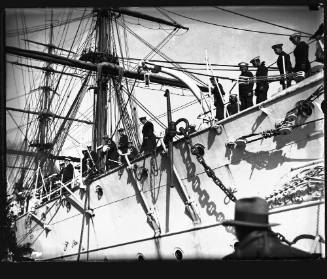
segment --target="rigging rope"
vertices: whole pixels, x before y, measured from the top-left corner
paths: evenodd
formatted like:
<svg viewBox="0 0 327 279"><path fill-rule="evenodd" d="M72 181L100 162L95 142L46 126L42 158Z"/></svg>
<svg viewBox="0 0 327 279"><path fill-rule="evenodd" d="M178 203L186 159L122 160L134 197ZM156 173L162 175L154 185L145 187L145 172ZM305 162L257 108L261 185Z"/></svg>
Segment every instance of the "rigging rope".
<svg viewBox="0 0 327 279"><path fill-rule="evenodd" d="M164 129L168 128L164 125L161 121L157 119L155 115L151 113L152 112L148 110L135 96L131 95L130 95L131 97L141 109L145 112L160 126ZM125 92L127 94L129 93L125 91L122 92Z"/></svg>
<svg viewBox="0 0 327 279"><path fill-rule="evenodd" d="M237 15L247 18L257 21L265 23L271 25L275 26L289 30L296 32L298 32L304 34L311 35L309 36L304 36L306 37L310 37L312 34L301 31L287 27L277 24L266 21L252 17L248 16L235 12L231 11L227 9L215 6L212 6L216 9L220 10Z"/></svg>
<svg viewBox="0 0 327 279"><path fill-rule="evenodd" d="M289 34L286 34L269 32L254 30L241 28L233 27L225 25L218 24L206 21L193 18L170 11L166 9L162 8L164 10L168 12L176 15L182 17L195 21L203 23L220 27L237 30L250 32L266 34L272 35L285 36L289 36Z"/></svg>
<svg viewBox="0 0 327 279"><path fill-rule="evenodd" d="M40 25L39 25L27 28L23 28L16 30L9 30L6 34L7 37L11 37L18 36L24 34L37 32L45 30L50 28L51 25L49 24L44 24ZM69 24L82 19L91 18L94 16L92 11L91 13L86 15L83 17L77 17L67 21L54 23L53 26L56 27L63 25Z"/></svg>
<svg viewBox="0 0 327 279"><path fill-rule="evenodd" d="M159 7L156 7L156 8L160 13L168 18L172 23L177 24L177 22L166 13Z"/></svg>
<svg viewBox="0 0 327 279"><path fill-rule="evenodd" d="M123 118L124 113L129 113L127 112L126 108L130 100L133 93L133 91L136 81L136 80L135 78L134 84L130 92L126 94L130 94L128 95L128 99L124 106L124 107L121 112L120 117L112 134L111 137L112 138L116 132L117 129L120 123ZM126 112L124 111L126 110Z"/></svg>
<svg viewBox="0 0 327 279"><path fill-rule="evenodd" d="M175 63L180 64L195 65L206 66L206 63L191 62L181 61L172 61L158 60L152 59L154 60L146 60L149 62L171 63ZM219 66L234 67L239 68L239 65L227 64L218 64L212 63L211 66ZM118 59L125 60L133 60L140 61L145 60L140 58L122 57L118 57ZM256 67L252 66L247 67L251 69L251 68L256 69ZM271 67L272 69L277 70L279 69L276 67Z"/></svg>
<svg viewBox="0 0 327 279"><path fill-rule="evenodd" d="M156 48L150 44L141 37L134 32L127 26L125 25L126 26L122 26L126 29L133 35L142 42L146 45L151 49L152 49ZM189 77L193 79L199 81L197 82L204 84L202 85L206 85L205 83L195 76L191 74L186 73ZM162 57L168 61L173 61L169 57L160 51L158 51L157 54L158 54ZM173 64L177 67L181 68L181 66L177 64ZM122 25L121 21L119 24Z"/></svg>

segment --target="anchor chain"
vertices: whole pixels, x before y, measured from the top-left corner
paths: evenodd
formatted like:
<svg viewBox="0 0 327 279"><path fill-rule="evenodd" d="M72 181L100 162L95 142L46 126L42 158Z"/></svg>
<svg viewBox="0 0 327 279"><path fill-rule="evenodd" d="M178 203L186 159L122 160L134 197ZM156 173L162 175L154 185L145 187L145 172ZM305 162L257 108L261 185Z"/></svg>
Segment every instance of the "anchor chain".
<svg viewBox="0 0 327 279"><path fill-rule="evenodd" d="M180 124L178 123L184 122L185 124L185 128L181 127L179 128L179 132L177 132L178 135L182 135L185 137L186 143L190 146L192 155L196 156L197 161L203 166L206 173L208 177L210 177L213 181L226 195L230 200L234 202L237 200L232 191L231 191L225 187L221 181L215 174L215 173L212 168L208 166L203 157L204 153L204 147L203 145L198 143L193 145L191 141L191 139L189 135L189 124L188 120L184 118L180 118L180 119L176 121L175 125Z"/></svg>

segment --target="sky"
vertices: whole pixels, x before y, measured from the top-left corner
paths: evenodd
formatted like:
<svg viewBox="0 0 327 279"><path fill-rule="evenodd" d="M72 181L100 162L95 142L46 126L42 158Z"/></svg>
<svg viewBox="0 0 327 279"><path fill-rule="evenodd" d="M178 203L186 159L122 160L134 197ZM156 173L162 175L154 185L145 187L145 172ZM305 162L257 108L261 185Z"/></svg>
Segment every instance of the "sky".
<svg viewBox="0 0 327 279"><path fill-rule="evenodd" d="M258 56L269 65L275 62L277 58L270 46L279 43L284 44L283 50L288 53L294 49L294 45L290 42L288 37L293 31L230 13L211 7L164 7L166 14L183 26L188 27L188 32L182 29L161 49L167 56L175 61L182 61L196 63L205 63L206 52L210 63L236 65L240 62L249 62L254 57ZM323 20L323 10L315 11L310 11L307 6L253 6L226 6L222 8L241 14L308 33L313 34ZM125 21L134 32L153 45L156 45L168 35L172 28L147 21L125 16ZM6 24L7 30L14 30L18 22L31 26L43 25L46 18L49 23L49 10L41 9L28 10L14 9L6 9L7 20ZM166 100L163 95L165 87L151 83L148 91L139 87L144 85L137 83L135 88L137 97L153 114L157 116L166 112ZM12 74L12 66L7 65L7 99L15 99L7 102L7 106L24 108L24 98L15 98L28 90L34 89L24 87L23 75L14 78ZM199 126L202 121L196 118L201 111L199 103L172 114L174 122L181 117L186 117L190 122ZM130 58L144 58L149 52L149 48L132 36L128 35ZM173 95L171 97L172 108L178 107L195 99L190 91L178 89L170 89ZM76 143L90 144L91 132L88 134L71 133L75 142L73 146L67 146L63 153L68 156L72 152L77 153ZM7 113L7 143L20 141L22 135L15 129L16 125ZM284 34L280 35L263 34L215 26L188 19L166 11L171 11L181 15L220 25L232 27ZM145 8L131 7L130 9L154 16L167 19L164 15L154 8ZM223 77L236 78L240 75L239 71L212 70L214 75ZM47 31L30 33L29 40L44 41L48 36ZM24 47L23 42L16 37L8 37L6 44L18 47ZM270 84L268 97L280 89L279 81ZM220 79L225 91L229 92L233 84L231 81ZM92 99L89 94L83 102L84 111L88 110ZM309 60L314 60L315 43L310 45ZM75 8L72 18L83 13L83 8ZM162 128L155 124L155 133L158 135L163 132ZM59 16L63 10L54 10L56 20L60 20ZM43 51L45 47L33 45L33 49ZM24 21L17 17L23 11L25 16ZM20 114L15 112L11 114L19 120ZM147 115L140 109L137 114L140 116ZM74 34L68 34L66 39L72 40ZM208 77L200 77L201 81L208 82ZM205 69L205 66L192 66L196 69ZM16 61L13 56L8 56L7 60ZM168 120L164 117L159 119L166 124ZM156 55L151 58L161 60L161 56ZM269 75L279 74L275 71L270 71ZM196 70L201 73L208 74L205 70ZM294 66L294 57L291 53L291 61ZM238 87L236 86L231 93L236 93ZM191 67L189 64L184 67Z"/></svg>

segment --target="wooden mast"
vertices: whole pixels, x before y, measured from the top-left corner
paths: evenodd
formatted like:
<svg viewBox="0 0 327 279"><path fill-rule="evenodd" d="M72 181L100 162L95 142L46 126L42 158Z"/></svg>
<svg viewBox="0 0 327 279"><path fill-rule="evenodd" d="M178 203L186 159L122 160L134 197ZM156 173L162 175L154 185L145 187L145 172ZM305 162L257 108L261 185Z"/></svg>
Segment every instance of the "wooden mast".
<svg viewBox="0 0 327 279"><path fill-rule="evenodd" d="M107 132L107 99L108 77L98 70L97 73L97 85L94 91L94 105L95 109L94 113L93 144L93 150L97 150L95 149L102 144L102 138ZM108 30L110 27L109 25L108 10L104 9L98 9L94 11L97 13L97 23L96 30L98 39L97 44L95 48L95 52L100 53L105 53L110 54L110 47L108 44Z"/></svg>

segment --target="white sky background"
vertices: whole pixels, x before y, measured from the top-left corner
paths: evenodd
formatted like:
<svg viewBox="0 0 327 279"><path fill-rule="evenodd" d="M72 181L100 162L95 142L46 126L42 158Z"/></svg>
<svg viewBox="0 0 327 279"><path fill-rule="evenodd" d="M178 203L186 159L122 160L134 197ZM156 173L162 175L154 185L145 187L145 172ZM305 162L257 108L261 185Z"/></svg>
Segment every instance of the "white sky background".
<svg viewBox="0 0 327 279"><path fill-rule="evenodd" d="M242 31L219 27L193 21L169 13L169 15L180 24L189 28L188 32L181 29L174 38L169 41L162 50L166 55L176 61L205 63L205 49L211 63L236 65L240 62L249 62L254 57L259 55L267 66L276 61L277 57L271 48L274 44L283 43L285 52L289 53L294 49L294 45L290 42L287 36L280 36ZM266 7L262 6L254 7L249 6L237 7L224 6L223 8L294 29L313 34L323 20L323 10L311 12L307 6L291 7ZM231 14L211 7L164 7L167 9L186 16L210 22L234 27L286 34L291 34L295 32ZM159 24L125 16L126 22L133 23L128 25L132 30L153 45L157 45L170 31L153 30L159 28ZM155 116L166 112L166 99L161 91L137 89L136 96ZM7 100L23 93L22 81L14 81L10 72L12 66L7 66ZM151 50L129 35L129 45L130 57L137 58L142 58ZM200 124L196 117L200 112L200 106L197 104L173 114L174 121L181 117L187 117L191 123ZM172 94L172 108L177 107L194 99L189 91L178 89L171 89L172 93L188 95L183 97ZM25 15L31 15L25 19L31 22L30 26L42 24L45 16L44 10L33 12L24 9ZM163 18L165 17L154 8L130 8L130 9L154 16ZM15 21L14 10L7 10L7 29L15 29ZM236 78L240 75L240 71L214 71L214 75ZM44 32L32 33L29 39L43 42L48 36ZM91 134L91 129L90 134L81 136L77 134L72 135L78 140L86 144L90 144ZM6 104L12 107L24 107L24 98L21 98ZM279 82L270 83L268 96L276 92L280 86ZM233 82L220 79L226 93L230 90ZM315 60L315 42L310 46L309 61ZM8 142L17 141L17 134L12 132L7 134ZM7 45L18 46L17 38L7 38ZM15 126L7 114L7 131ZM68 149L63 151L64 155L78 155L68 153L77 149L68 146ZM83 8L75 9L74 16L82 15ZM150 89L166 89L159 85L151 84ZM85 99L85 111L89 106L91 99ZM155 124L155 131L157 135L163 130ZM43 51L44 47L33 45L33 49ZM155 55L152 59L162 60L161 56ZM163 116L160 120L167 124L167 118ZM170 29L172 27L161 25L161 28ZM278 71L271 71L270 75L278 74ZM140 109L139 116L146 115ZM294 58L292 53L291 60L294 67ZM9 56L11 61L16 61L13 56ZM205 66L194 66L194 68L205 68ZM237 85L232 92L239 90ZM192 67L189 65L181 65L185 67ZM207 71L198 71L205 74ZM199 78L205 82L204 77ZM16 116L20 114L11 112ZM309 41L305 37L303 41ZM17 88L18 83L21 87ZM144 26L137 25L139 23Z"/></svg>

